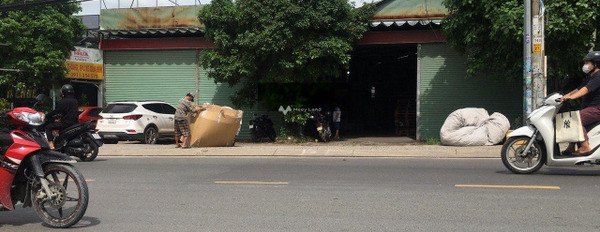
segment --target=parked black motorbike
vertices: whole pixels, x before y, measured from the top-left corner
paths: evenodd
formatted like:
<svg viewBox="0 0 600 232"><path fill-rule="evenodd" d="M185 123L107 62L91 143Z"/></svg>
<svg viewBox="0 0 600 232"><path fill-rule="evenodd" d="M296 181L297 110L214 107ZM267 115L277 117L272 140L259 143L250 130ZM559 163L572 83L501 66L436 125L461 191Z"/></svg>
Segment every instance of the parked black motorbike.
<svg viewBox="0 0 600 232"><path fill-rule="evenodd" d="M56 151L62 152L80 159L85 162L92 161L97 157L100 148L103 144L101 137L94 131L94 127L91 122L86 122L73 125L60 131L55 131L55 138L54 142ZM42 126L42 130L48 123L53 121L51 118Z"/></svg>
<svg viewBox="0 0 600 232"><path fill-rule="evenodd" d="M252 141L255 142L259 142L266 138L268 138L271 142L275 141L276 135L276 134L272 120L269 119L267 115L262 115L249 122L249 127L251 135Z"/></svg>
<svg viewBox="0 0 600 232"><path fill-rule="evenodd" d="M325 113L317 112L312 115L307 121L304 127L304 135L307 136L312 137L316 139L321 142L328 142L331 140L332 134L329 121L329 112Z"/></svg>

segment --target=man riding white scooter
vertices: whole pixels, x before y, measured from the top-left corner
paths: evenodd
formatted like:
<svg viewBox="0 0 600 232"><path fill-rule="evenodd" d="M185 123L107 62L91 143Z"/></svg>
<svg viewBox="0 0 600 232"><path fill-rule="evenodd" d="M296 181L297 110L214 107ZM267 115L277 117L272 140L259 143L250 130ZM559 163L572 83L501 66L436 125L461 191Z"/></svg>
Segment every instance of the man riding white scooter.
<svg viewBox="0 0 600 232"><path fill-rule="evenodd" d="M582 71L586 73L587 77L580 87L565 95L560 101L579 99L577 98L582 98L581 110L580 112L582 125L585 138L585 141L580 143L579 149L575 151L575 143L571 143L567 149L561 154L566 155L587 155L592 149L589 142L588 132L586 127L596 122L600 121L600 51L595 51L587 54L583 60L584 64Z"/></svg>
<svg viewBox="0 0 600 232"><path fill-rule="evenodd" d="M542 102L545 103L527 116L527 125L517 129L510 133L501 150L501 159L504 165L514 173L523 174L533 173L540 169L544 164L548 166L579 166L587 164L594 165L600 165L600 50L588 54L584 59L585 64L583 70L589 77L579 88L564 96L558 93L551 94ZM567 151L576 151L573 153L561 155L556 138L556 116L559 112L565 100L583 98L582 112L580 112L582 124L587 127L580 132L585 132L584 139L579 150L574 150L574 143ZM565 123L564 128L570 128L569 124Z"/></svg>

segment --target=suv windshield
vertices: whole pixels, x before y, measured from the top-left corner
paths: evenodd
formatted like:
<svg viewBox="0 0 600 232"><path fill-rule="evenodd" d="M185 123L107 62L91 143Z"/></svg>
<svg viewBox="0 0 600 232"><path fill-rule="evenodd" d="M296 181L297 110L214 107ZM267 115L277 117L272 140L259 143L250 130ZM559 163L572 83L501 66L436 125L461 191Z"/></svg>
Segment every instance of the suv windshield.
<svg viewBox="0 0 600 232"><path fill-rule="evenodd" d="M129 113L136 109L137 107L137 105L133 104L110 104L101 112L106 113Z"/></svg>

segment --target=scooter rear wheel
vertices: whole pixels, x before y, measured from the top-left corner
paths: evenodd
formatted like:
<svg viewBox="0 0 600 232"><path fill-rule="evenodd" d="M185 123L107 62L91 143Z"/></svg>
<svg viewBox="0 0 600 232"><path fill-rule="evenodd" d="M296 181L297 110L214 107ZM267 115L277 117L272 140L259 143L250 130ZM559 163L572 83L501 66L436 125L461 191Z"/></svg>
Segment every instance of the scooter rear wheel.
<svg viewBox="0 0 600 232"><path fill-rule="evenodd" d="M520 155L525 149L528 143L532 138L526 137L514 137L507 140L504 144L501 151L501 158L504 165L507 168L511 171L518 174L529 174L533 173L537 171L542 167L545 162L546 158L545 150L541 147L538 141L534 141L531 147L527 153L523 155Z"/></svg>
<svg viewBox="0 0 600 232"><path fill-rule="evenodd" d="M95 142L88 138L87 138L85 139L84 140L84 146L86 150L85 153L80 156L79 157L81 161L88 162L92 161L97 157L99 150L98 146Z"/></svg>

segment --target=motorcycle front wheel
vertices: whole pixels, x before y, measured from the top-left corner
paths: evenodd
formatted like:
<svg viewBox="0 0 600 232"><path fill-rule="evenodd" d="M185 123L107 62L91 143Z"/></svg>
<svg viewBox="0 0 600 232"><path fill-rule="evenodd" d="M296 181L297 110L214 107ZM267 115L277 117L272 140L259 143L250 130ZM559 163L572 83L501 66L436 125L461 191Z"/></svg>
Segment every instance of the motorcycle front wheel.
<svg viewBox="0 0 600 232"><path fill-rule="evenodd" d="M86 182L82 174L72 166L68 164L53 163L46 165L43 169L45 176L49 183L49 187L51 192L57 196L52 199L50 199L43 189L39 182L31 188L31 199L36 213L42 220L46 224L55 228L67 228L72 226L81 220L85 213L87 208L89 195Z"/></svg>
<svg viewBox="0 0 600 232"><path fill-rule="evenodd" d="M533 173L537 171L542 167L545 162L545 158L546 156L545 151L540 145L538 141L534 141L530 149L526 154L522 154L531 138L527 137L514 137L507 140L504 144L501 151L501 158L504 165L507 168L511 171L518 174L529 174Z"/></svg>

